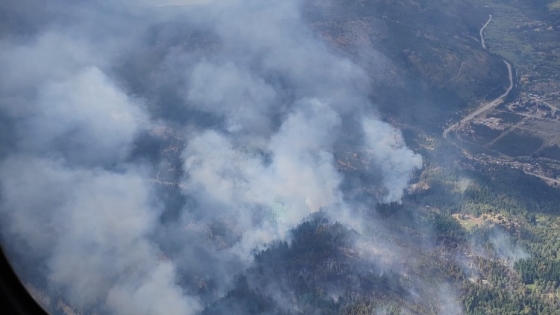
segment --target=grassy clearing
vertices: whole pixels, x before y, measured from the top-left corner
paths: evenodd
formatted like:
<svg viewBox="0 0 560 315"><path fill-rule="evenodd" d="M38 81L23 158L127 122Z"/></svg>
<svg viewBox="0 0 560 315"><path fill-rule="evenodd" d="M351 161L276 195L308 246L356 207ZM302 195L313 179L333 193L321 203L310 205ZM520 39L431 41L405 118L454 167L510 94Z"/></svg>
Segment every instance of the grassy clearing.
<svg viewBox="0 0 560 315"><path fill-rule="evenodd" d="M538 136L536 136L529 132L525 131L514 130L503 137L493 144L492 149L494 149L509 156L529 156L537 150L543 143L543 139Z"/></svg>
<svg viewBox="0 0 560 315"><path fill-rule="evenodd" d="M499 130L493 129L485 125L480 124L474 124L472 127L474 133L470 139L473 142L480 145L484 145L488 143L500 135L503 131L504 130Z"/></svg>
<svg viewBox="0 0 560 315"><path fill-rule="evenodd" d="M461 214L457 213L452 215L461 225L461 226L467 230L471 230L473 228L477 226L492 225L497 224L506 225L511 223L503 215L499 214L484 214L478 217L466 214Z"/></svg>
<svg viewBox="0 0 560 315"><path fill-rule="evenodd" d="M477 217L479 218L470 215L454 214L453 216L466 230L470 230L476 226L478 225L479 226L483 225L485 221L482 217Z"/></svg>
<svg viewBox="0 0 560 315"><path fill-rule="evenodd" d="M451 215L460 223L462 227L469 231L475 227L478 226L482 226L484 225L486 221L482 216L480 217L475 217L470 215L456 214Z"/></svg>

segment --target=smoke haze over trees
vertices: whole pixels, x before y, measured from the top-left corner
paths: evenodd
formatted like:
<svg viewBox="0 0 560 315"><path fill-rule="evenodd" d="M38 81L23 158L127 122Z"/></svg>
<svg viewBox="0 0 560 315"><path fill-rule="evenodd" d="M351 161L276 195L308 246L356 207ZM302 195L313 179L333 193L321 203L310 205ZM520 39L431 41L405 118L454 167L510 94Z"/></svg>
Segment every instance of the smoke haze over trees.
<svg viewBox="0 0 560 315"><path fill-rule="evenodd" d="M473 0L366 1L312 0L104 0L82 1L60 0L1 0L0 4L0 242L32 295L52 314L206 314L333 314L557 314L560 307L558 190L521 170L472 158L477 144L442 136L442 130L469 110L502 94L510 84L504 58L521 74L525 66L480 46L480 29L492 14L486 45L499 48L495 34L507 29L511 8L534 6L525 1ZM492 121L525 117L507 112L506 99ZM554 29L540 32L534 41L556 37ZM514 77L516 85L507 98L513 99L524 93ZM522 34L538 34L524 25Z"/></svg>
<svg viewBox="0 0 560 315"><path fill-rule="evenodd" d="M288 239L288 231L322 208L334 219L351 225L359 221L350 214L357 205L341 188L346 176L337 170L336 155L352 147L367 151L372 162L366 174L377 186L377 202L400 202L412 173L422 167L422 158L406 147L399 131L380 119L368 98L369 78L355 63L341 56L315 36L301 19L300 1L183 1L172 7L163 1L96 1L82 2L51 0L39 6L19 1L2 2L0 10L11 18L4 22L0 44L1 91L0 112L6 135L0 170L2 240L25 279L33 278L52 300L60 299L76 309L104 314L195 314L231 287L234 276L252 264L253 252L274 241ZM269 220L270 206L279 202L285 210L282 220ZM211 294L199 294L191 284L197 280L210 282ZM176 153L161 154L162 145L171 147ZM160 183L173 183L177 189L171 192Z"/></svg>

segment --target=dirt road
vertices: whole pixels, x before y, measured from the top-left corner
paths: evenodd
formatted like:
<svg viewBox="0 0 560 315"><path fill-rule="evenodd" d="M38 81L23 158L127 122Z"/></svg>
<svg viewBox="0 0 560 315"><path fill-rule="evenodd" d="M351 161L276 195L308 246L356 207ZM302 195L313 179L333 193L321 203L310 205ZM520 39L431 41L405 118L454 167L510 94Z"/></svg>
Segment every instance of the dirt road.
<svg viewBox="0 0 560 315"><path fill-rule="evenodd" d="M486 47L484 38L483 34L484 30L488 25L491 21L492 19L492 15L489 15L489 19L487 21L480 30L479 32L481 41L481 44L483 48L484 49L488 48Z"/></svg>

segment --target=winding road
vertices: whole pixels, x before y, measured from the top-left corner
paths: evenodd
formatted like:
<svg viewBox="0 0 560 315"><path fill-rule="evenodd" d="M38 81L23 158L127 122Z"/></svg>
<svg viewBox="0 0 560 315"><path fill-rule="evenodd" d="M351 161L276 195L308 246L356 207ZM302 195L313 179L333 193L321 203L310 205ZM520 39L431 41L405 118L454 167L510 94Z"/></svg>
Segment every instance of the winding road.
<svg viewBox="0 0 560 315"><path fill-rule="evenodd" d="M499 105L503 102L504 98L508 96L514 85L513 80L512 65L505 60L502 61L507 65L509 80L509 86L505 92L497 98L492 101L485 103L483 102L480 107L456 123L452 124L443 131L443 136L446 140L450 131L454 131L461 126L467 123L479 115ZM534 176L543 180L550 185L560 185L560 179L548 177L531 170L523 169L523 172L528 175ZM489 18L479 31L482 48L487 49L484 38L483 33L485 29L492 20L492 15L489 15ZM503 164L512 166L509 161L501 161ZM490 142L493 143L503 136L506 132L499 137ZM512 128L518 128L518 126L522 121ZM460 74L460 70L458 74L456 77ZM550 106L549 104L545 103L545 104Z"/></svg>
<svg viewBox="0 0 560 315"><path fill-rule="evenodd" d="M489 15L489 19L487 21L480 30L479 32L481 41L481 46L482 44L483 49L487 49L484 38L483 34L484 30L488 25L491 21L492 19L492 15Z"/></svg>
<svg viewBox="0 0 560 315"><path fill-rule="evenodd" d="M453 130L466 123L473 119L479 115L501 104L513 88L514 85L513 80L513 76L511 64L504 60L503 60L506 65L508 70L509 82L509 86L505 92L497 98L492 101L485 103L483 102L480 107L459 121L453 124L446 128L443 132L443 137L447 140L448 133ZM492 18L492 15L489 15L489 19L483 26L480 31L482 49L486 49L485 40L484 42L483 32L490 22Z"/></svg>

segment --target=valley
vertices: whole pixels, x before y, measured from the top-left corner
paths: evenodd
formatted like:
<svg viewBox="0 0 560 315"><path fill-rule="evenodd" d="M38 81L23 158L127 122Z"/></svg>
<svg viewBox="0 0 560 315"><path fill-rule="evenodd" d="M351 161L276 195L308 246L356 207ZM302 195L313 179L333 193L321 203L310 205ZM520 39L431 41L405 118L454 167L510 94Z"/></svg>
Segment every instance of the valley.
<svg viewBox="0 0 560 315"><path fill-rule="evenodd" d="M450 131L454 131L454 140L466 145L469 150L468 158L485 164L492 163L509 166L523 171L527 174L541 179L551 185L558 185L560 177L559 156L556 152L559 144L556 134L560 124L556 102L555 90L546 91L537 88L544 83L536 83L546 81L549 85L556 81L557 73L549 76L534 72L536 64L529 70L526 64L519 56L514 57L510 54L518 51L504 51L509 43L503 38L517 38L521 37L513 30L503 29L514 16L515 9L496 4L494 11L507 15L508 19L498 15L492 22L492 14L480 30L482 48L487 49L487 40L484 35L487 31L490 35L489 50L505 58L517 59L515 74L515 96L508 97L509 92L514 88L510 63L504 60L508 66L510 85L505 93L492 102L483 103L479 108L444 130L443 136L446 140ZM555 32L555 28L546 22L530 21L525 17L525 23L515 25L515 31L533 26L533 32L539 32L541 26L549 32ZM544 52L534 54L534 49L530 49L533 53L523 51L527 58L541 58L545 56ZM523 47L531 47L536 43L528 38ZM496 31L500 29L509 36L498 36ZM529 78L533 78L534 82L530 85Z"/></svg>

